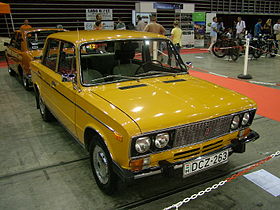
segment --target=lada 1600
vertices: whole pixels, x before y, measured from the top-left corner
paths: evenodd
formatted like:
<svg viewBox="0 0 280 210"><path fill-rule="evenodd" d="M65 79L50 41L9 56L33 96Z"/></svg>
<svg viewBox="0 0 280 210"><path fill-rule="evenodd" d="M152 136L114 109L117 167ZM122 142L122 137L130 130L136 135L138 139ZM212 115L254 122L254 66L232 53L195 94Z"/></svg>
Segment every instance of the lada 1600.
<svg viewBox="0 0 280 210"><path fill-rule="evenodd" d="M65 31L64 29L48 28L50 29L37 29L33 28L31 29L22 31L20 30L15 31L11 39L10 43L4 43L7 48L5 53L8 66L8 70L10 75L18 75L25 89L29 90L32 85L31 80L31 76L29 64L33 60L40 57L42 54L42 49L44 45L44 42L47 36L53 33Z"/></svg>
<svg viewBox="0 0 280 210"><path fill-rule="evenodd" d="M255 140L260 136L248 127L252 124L256 109L256 103L245 96L192 76L188 72L188 68L183 62L171 41L164 36L151 33L127 31L77 31L52 34L47 39L41 61L32 61L31 67L37 105L44 121L50 121L54 115L67 129L89 152L93 174L100 189L109 194L112 193L118 180L128 181L160 173L169 173L174 170L180 170L183 178L196 173L227 162L229 155L235 152L240 153L245 151L245 143Z"/></svg>

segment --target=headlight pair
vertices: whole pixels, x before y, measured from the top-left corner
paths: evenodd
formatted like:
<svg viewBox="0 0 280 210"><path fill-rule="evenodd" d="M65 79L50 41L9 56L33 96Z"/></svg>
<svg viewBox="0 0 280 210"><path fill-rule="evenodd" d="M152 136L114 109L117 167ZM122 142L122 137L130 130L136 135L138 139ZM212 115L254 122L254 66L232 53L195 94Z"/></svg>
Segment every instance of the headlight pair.
<svg viewBox="0 0 280 210"><path fill-rule="evenodd" d="M135 150L139 153L145 153L151 148L152 144L158 149L161 149L167 146L169 142L170 138L169 134L167 133L160 133L156 135L155 138L151 139L149 136L143 137L139 137L141 138L136 139L135 146Z"/></svg>
<svg viewBox="0 0 280 210"><path fill-rule="evenodd" d="M239 129L240 123L241 120L241 126L245 126L248 125L250 120L251 116L249 112L247 112L242 115L235 115L233 118L231 125L231 130L236 130L238 127Z"/></svg>

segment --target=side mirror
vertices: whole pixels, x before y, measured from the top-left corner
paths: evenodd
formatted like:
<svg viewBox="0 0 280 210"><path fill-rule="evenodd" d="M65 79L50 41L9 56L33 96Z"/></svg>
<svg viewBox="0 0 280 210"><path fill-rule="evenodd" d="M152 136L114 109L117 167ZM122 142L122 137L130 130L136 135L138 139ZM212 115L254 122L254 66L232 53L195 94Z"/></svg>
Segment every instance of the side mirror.
<svg viewBox="0 0 280 210"><path fill-rule="evenodd" d="M73 82L75 79L76 75L74 74L63 74L62 77L62 82Z"/></svg>
<svg viewBox="0 0 280 210"><path fill-rule="evenodd" d="M192 66L192 62L186 62L186 66L189 68L193 67Z"/></svg>
<svg viewBox="0 0 280 210"><path fill-rule="evenodd" d="M4 46L7 46L5 47L9 46L9 43L8 42L4 42Z"/></svg>

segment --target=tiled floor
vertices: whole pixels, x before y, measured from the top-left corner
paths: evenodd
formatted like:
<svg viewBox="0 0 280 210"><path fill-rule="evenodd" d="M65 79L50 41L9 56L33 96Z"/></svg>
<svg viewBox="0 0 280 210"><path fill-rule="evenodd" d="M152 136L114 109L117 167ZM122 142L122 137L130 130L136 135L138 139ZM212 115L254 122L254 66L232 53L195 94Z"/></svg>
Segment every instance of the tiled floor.
<svg viewBox="0 0 280 210"><path fill-rule="evenodd" d="M15 78L8 75L7 69L2 67L0 71L0 154L0 209L115 209L119 207L126 208L149 209L160 209L168 206L230 176L231 173L249 164L265 157L279 149L280 123L261 116L256 116L253 127L262 137L255 142L248 144L246 153L231 155L229 163L186 179L181 179L181 171L172 178L157 176L139 180L132 184L121 186L117 195L109 197L100 192L92 176L87 153L71 137L58 122L46 123L42 121L39 112L35 106L34 92L26 92ZM279 197L274 197L250 182L242 176L234 181L202 197L183 206L182 209L279 209L280 203ZM242 72L242 59L237 62L232 62L222 59L218 59L207 53L199 54L183 55L184 61L192 61L194 66L213 72L228 76L235 77ZM280 57L274 58L262 58L249 62L249 71L255 81L274 82L280 82ZM279 168L280 162L278 157L254 170L263 168L280 178L280 172ZM185 186L189 186L189 188L169 196L154 197L163 193L175 191ZM134 204L129 206L130 202Z"/></svg>

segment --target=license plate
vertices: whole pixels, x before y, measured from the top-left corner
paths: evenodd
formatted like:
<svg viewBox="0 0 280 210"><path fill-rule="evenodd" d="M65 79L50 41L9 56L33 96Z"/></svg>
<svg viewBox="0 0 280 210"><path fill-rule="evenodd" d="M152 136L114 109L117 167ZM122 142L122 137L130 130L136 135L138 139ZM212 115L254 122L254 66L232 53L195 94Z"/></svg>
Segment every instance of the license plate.
<svg viewBox="0 0 280 210"><path fill-rule="evenodd" d="M198 159L188 162L185 163L183 167L183 177L186 177L199 172L218 165L228 162L228 150L224 150L224 151Z"/></svg>

